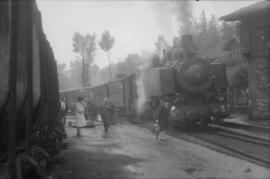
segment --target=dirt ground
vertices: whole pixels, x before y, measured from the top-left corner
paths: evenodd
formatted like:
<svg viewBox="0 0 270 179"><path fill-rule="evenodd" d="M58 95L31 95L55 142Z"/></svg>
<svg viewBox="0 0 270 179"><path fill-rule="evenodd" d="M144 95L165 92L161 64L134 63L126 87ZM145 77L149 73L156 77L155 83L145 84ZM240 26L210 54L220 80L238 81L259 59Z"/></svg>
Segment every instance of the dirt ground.
<svg viewBox="0 0 270 179"><path fill-rule="evenodd" d="M103 127L99 126L93 129L83 129L83 137L75 137L75 129L71 128L66 128L68 136L66 141L68 145L67 149L62 151L54 160L54 167L51 172L51 179L80 179L101 178L99 179L112 178L122 179L127 178L151 179L188 178L244 178L270 178L270 169L264 168L249 162L226 155L192 143L187 142L171 136L166 136L167 141L160 141L156 140L151 132L144 128L126 122L120 121L116 125L110 126L108 134L104 134Z"/></svg>

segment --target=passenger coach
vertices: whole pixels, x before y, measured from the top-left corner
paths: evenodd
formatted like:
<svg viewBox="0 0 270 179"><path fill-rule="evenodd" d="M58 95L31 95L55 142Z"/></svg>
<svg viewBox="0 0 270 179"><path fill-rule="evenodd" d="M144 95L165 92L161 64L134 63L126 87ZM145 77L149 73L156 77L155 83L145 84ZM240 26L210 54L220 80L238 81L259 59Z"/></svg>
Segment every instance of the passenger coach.
<svg viewBox="0 0 270 179"><path fill-rule="evenodd" d="M131 109L134 104L134 100L136 96L135 74L132 74L126 77L122 78L121 78L111 82L93 87L87 87L68 90L64 90L60 91L62 97L65 97L66 101L69 106L70 110L70 112L74 113L75 111L75 107L76 101L79 96L83 98L83 99L87 101L89 100L95 104L96 106L100 106L104 103L104 99L107 98L112 102L113 102L116 109L120 111L131 111Z"/></svg>

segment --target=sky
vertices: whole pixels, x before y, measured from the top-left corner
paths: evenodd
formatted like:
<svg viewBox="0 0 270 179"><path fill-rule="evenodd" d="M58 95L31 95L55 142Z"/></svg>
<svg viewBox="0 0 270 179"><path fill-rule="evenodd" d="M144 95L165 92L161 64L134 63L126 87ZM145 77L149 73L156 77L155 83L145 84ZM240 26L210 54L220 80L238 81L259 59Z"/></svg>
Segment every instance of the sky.
<svg viewBox="0 0 270 179"><path fill-rule="evenodd" d="M115 39L115 43L111 51L111 61L116 62L124 59L125 56L130 53L136 53L140 54L143 50L151 52L155 49L155 43L159 34L164 35L166 40L171 44L173 39L177 34L179 23L174 9L176 1L141 1L105 0L98 1L82 0L36 0L42 16L43 29L53 49L55 57L58 62L63 62L69 64L69 62L79 58L72 50L72 37L75 32L86 34L96 34L97 48L94 63L101 67L108 66L107 56L105 52L101 50L98 44L102 34L107 29ZM192 1L192 5L190 9L194 18L199 18L200 13L204 10L208 19L213 13L217 18L230 13L240 8L247 6L257 1L236 1L228 0L226 1Z"/></svg>

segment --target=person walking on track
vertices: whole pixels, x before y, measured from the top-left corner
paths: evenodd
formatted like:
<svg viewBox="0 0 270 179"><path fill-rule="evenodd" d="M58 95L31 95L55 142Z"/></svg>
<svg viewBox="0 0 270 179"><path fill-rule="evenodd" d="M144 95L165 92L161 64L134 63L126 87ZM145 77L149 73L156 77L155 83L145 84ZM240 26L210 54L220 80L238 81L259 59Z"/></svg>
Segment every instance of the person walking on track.
<svg viewBox="0 0 270 179"><path fill-rule="evenodd" d="M76 115L75 126L77 129L77 131L76 136L79 137L81 136L81 133L80 128L85 126L86 124L85 115L84 117L85 109L85 105L84 105L82 97L78 97L76 105Z"/></svg>

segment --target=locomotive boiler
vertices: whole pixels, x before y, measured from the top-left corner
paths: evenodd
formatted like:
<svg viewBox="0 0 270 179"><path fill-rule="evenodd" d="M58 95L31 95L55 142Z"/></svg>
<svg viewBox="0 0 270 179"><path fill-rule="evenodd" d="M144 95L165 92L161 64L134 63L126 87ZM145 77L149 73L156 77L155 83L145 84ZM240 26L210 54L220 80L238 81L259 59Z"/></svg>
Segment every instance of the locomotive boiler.
<svg viewBox="0 0 270 179"><path fill-rule="evenodd" d="M175 121L180 121L190 125L190 124L201 123L206 126L210 121L210 119L220 119L228 113L229 106L226 101L226 91L227 87L226 68L225 64L211 64L196 54L198 50L192 39L192 35L182 36L182 47L176 46L166 54L163 60L165 62L162 66L149 69L143 72L143 80L145 96L146 100L150 103L157 99L162 99L166 100L173 105L176 106L176 116L174 116ZM177 52L179 55L175 55Z"/></svg>

